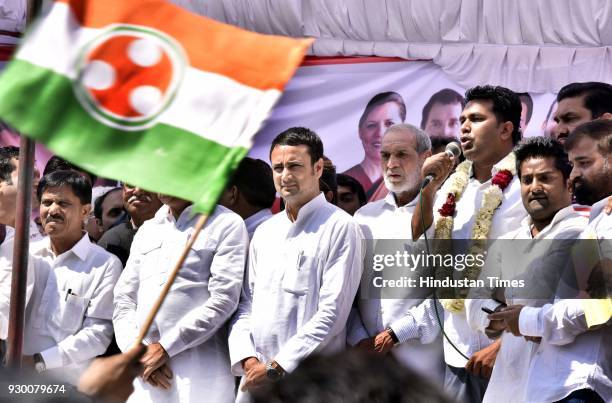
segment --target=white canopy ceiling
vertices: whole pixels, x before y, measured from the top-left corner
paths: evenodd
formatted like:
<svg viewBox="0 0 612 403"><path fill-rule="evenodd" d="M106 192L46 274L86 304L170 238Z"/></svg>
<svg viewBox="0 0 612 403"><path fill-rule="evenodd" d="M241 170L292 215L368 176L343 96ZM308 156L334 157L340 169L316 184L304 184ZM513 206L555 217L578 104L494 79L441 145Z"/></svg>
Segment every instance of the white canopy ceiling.
<svg viewBox="0 0 612 403"><path fill-rule="evenodd" d="M407 58L431 59L461 86L468 87L481 83L504 85L519 91L541 92L556 91L568 82L590 80L612 82L612 1L606 0L171 0L175 3L200 14L257 32L293 36L307 36L317 38L310 53L318 56L381 56ZM25 0L2 0L0 7L0 30L11 24L5 22L23 14ZM12 26L21 27L22 23L13 21Z"/></svg>
<svg viewBox="0 0 612 403"><path fill-rule="evenodd" d="M456 82L466 88L476 84L489 83L507 86L519 91L541 92L556 91L568 82L589 80L612 82L612 2L605 0L174 0L174 2L200 14L257 32L294 36L308 36L318 38L310 52L319 56L388 56L404 58L432 59Z"/></svg>

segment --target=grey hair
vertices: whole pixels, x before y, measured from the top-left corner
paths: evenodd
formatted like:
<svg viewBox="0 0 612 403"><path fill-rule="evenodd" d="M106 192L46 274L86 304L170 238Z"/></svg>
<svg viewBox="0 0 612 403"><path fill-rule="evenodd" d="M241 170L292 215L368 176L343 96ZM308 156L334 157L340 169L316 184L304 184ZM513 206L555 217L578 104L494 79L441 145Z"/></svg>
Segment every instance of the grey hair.
<svg viewBox="0 0 612 403"><path fill-rule="evenodd" d="M388 134L394 132L410 132L415 135L416 139L416 152L420 154L426 151L431 150L431 141L428 134L426 132L415 126L407 123L401 123L390 126L384 133L383 138Z"/></svg>

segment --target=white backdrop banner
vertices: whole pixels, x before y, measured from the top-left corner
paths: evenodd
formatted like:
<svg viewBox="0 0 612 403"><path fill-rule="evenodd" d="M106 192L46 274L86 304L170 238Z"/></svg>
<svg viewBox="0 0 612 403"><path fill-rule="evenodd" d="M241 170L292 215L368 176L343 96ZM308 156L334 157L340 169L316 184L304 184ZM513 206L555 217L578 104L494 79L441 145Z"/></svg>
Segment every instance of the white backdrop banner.
<svg viewBox="0 0 612 403"><path fill-rule="evenodd" d="M364 149L377 154L381 133L376 133L375 126L401 122L396 102L390 102L385 110L384 106L372 109L365 118L364 124L359 129L359 122L369 101L378 94L391 91L400 95L406 107L405 122L420 127L424 108L433 95L443 89L451 89L464 96L465 89L452 82L441 68L429 61L394 61L384 62L315 65L301 67L286 89L285 93L265 126L257 137L250 156L269 162L269 147L274 137L287 128L301 126L314 130L323 140L326 156L331 159L340 173L360 164L365 168L368 163ZM543 133L548 113L555 98L555 94L530 94L533 105L530 118L523 130L524 136L536 136ZM459 135L458 119L461 107L450 103L445 110L442 104L431 108L429 114L430 125L425 129L430 133L435 132L431 120L437 120L439 133L439 125L445 126L447 135L454 131L455 136ZM353 168L350 172L363 176L367 173ZM366 189L373 185L367 181L360 180ZM375 182L378 175L370 173L370 182ZM365 141L360 140L361 133Z"/></svg>

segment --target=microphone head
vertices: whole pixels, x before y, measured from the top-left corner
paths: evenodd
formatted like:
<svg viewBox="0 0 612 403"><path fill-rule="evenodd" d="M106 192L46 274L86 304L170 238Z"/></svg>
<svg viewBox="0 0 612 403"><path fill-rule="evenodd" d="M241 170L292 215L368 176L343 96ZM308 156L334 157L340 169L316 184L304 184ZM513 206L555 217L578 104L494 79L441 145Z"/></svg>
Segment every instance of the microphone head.
<svg viewBox="0 0 612 403"><path fill-rule="evenodd" d="M461 148L460 147L456 142L452 141L453 142L448 143L445 148L445 152L450 156L452 155L455 159L459 158L461 156L462 152Z"/></svg>

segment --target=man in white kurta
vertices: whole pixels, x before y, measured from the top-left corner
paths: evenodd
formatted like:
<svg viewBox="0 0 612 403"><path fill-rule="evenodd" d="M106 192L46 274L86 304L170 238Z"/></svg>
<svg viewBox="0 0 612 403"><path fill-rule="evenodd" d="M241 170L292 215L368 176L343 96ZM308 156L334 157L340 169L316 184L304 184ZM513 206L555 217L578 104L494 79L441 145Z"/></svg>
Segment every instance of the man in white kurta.
<svg viewBox="0 0 612 403"><path fill-rule="evenodd" d="M82 372L96 356L104 353L112 338L113 330L111 321L113 289L121 271L121 264L116 257L90 242L87 234L82 231L83 222L89 216L91 195L91 187L88 180L74 171L59 171L42 178L38 194L41 199L41 218L44 229L49 236L31 244L28 265L28 279L23 351L24 357L24 366L36 366L37 371L44 371L58 379L75 384ZM3 285L0 294L0 318L8 316L10 294ZM0 260L0 277L9 284L12 261L3 256Z"/></svg>
<svg viewBox="0 0 612 403"><path fill-rule="evenodd" d="M134 402L231 402L234 395L234 381L231 377L225 324L235 310L238 303L244 270L248 237L244 224L238 215L218 205L199 235L145 338L148 350L143 359L145 366L143 377L135 380L135 391L129 400ZM113 323L115 327L117 344L123 352L135 342L141 324L145 319L167 280L169 274L192 233L199 215L194 213L189 203L179 199L159 195L164 205L152 219L145 222L134 238L129 259L115 290ZM170 380L167 369L173 374Z"/></svg>
<svg viewBox="0 0 612 403"><path fill-rule="evenodd" d="M354 312L351 318L348 337L349 344L368 348L368 342L374 352L386 353L390 351L405 365L412 367L432 381L443 385L444 373L443 353L439 326L430 289L423 287L404 287L400 290L384 289L374 295L367 290L373 291L370 276L365 275L361 285L362 289L357 299L358 313ZM419 187L422 181L421 168L424 160L431 155L431 143L427 134L412 125L402 124L389 127L382 140L381 151L382 171L385 185L390 191L385 198L365 205L356 212L355 217L366 239L366 258L363 269L372 273L372 257L374 253L375 243L390 239L405 240L402 246L415 255L426 249L423 241L413 242L410 224L418 198ZM443 317L442 308L438 305L438 314ZM449 158L447 170L452 166ZM432 229L427 236L433 237Z"/></svg>
<svg viewBox="0 0 612 403"><path fill-rule="evenodd" d="M612 181L610 181L612 120L601 120L587 123L576 128L566 140L566 148L573 166L570 178L573 186L573 193L580 204L592 204L588 227L581 233L579 248L573 251L573 260L582 262L595 261L597 265L577 265L575 275L577 289L571 290L560 286L554 302L540 307L517 305L509 307L507 311L497 313L490 318L504 320L507 330L518 336L541 338L540 344L529 368L523 402L569 401L574 402L612 402L612 370L610 358L612 354L612 328L610 324L610 263L612 255L612 216L605 213L604 209L612 192ZM605 294L600 302L609 308L595 320L591 317L588 307L599 300L569 299L589 295L592 285L603 288Z"/></svg>
<svg viewBox="0 0 612 403"><path fill-rule="evenodd" d="M466 186L456 204L451 234L452 238L459 247L455 252L466 253L474 236L475 217L482 206L484 194L493 186L492 177L509 163L513 146L520 138L519 128L521 105L517 95L504 87L480 86L466 91L467 103L461 115L461 145L465 158L471 162ZM445 383L445 390L460 401L471 402L480 402L484 394L487 382L499 345L480 332L470 328L464 310L457 312L444 309L444 330L448 338L444 338L444 356L447 367ZM487 239L497 239L502 235L518 228L521 221L527 214L521 202L519 181L514 175L507 187L503 190L501 204L495 209L490 221ZM424 191L423 207L425 226L435 225L433 218L434 212L438 212L448 197L440 191L437 196L428 186ZM422 232L415 232L415 228L421 228L420 214L416 213L413 219L413 238ZM426 160L423 170L427 170L429 164Z"/></svg>
<svg viewBox="0 0 612 403"><path fill-rule="evenodd" d="M346 321L360 281L362 263L360 230L350 215L328 202L319 190L319 181L323 167L323 145L316 134L305 128L292 128L280 134L272 143L271 156L275 185L285 202L286 210L275 215L258 227L250 244L248 272L241 301L230 332L230 350L233 374L243 376L237 401L249 400L247 391L294 370L299 362L311 354L334 352L346 347Z"/></svg>
<svg viewBox="0 0 612 403"><path fill-rule="evenodd" d="M271 168L267 163L262 160L245 157L240 163L233 176L219 199L219 203L243 217L250 238L251 240L257 227L272 216L271 208L276 198L276 192L273 181Z"/></svg>
<svg viewBox="0 0 612 403"><path fill-rule="evenodd" d="M519 304L531 306L540 306L552 300L560 280L563 266L570 258L570 251L576 239L586 226L588 220L573 210L568 184L571 167L562 145L550 138L538 137L525 140L515 150L523 204L530 215L521 222L520 228L505 235L491 248L480 278L486 280L489 276L505 280L523 280L523 286L505 288L505 303L510 305ZM483 401L495 403L501 400L518 403L523 401L530 362L539 345L532 339L528 340L504 331L501 337L501 345ZM500 302L491 298L496 291L503 291L487 287L470 295L474 298L466 301L466 313L470 327L483 333L494 330L496 323L500 324L498 331L503 330L503 321L490 321L482 308L494 311L503 307Z"/></svg>

